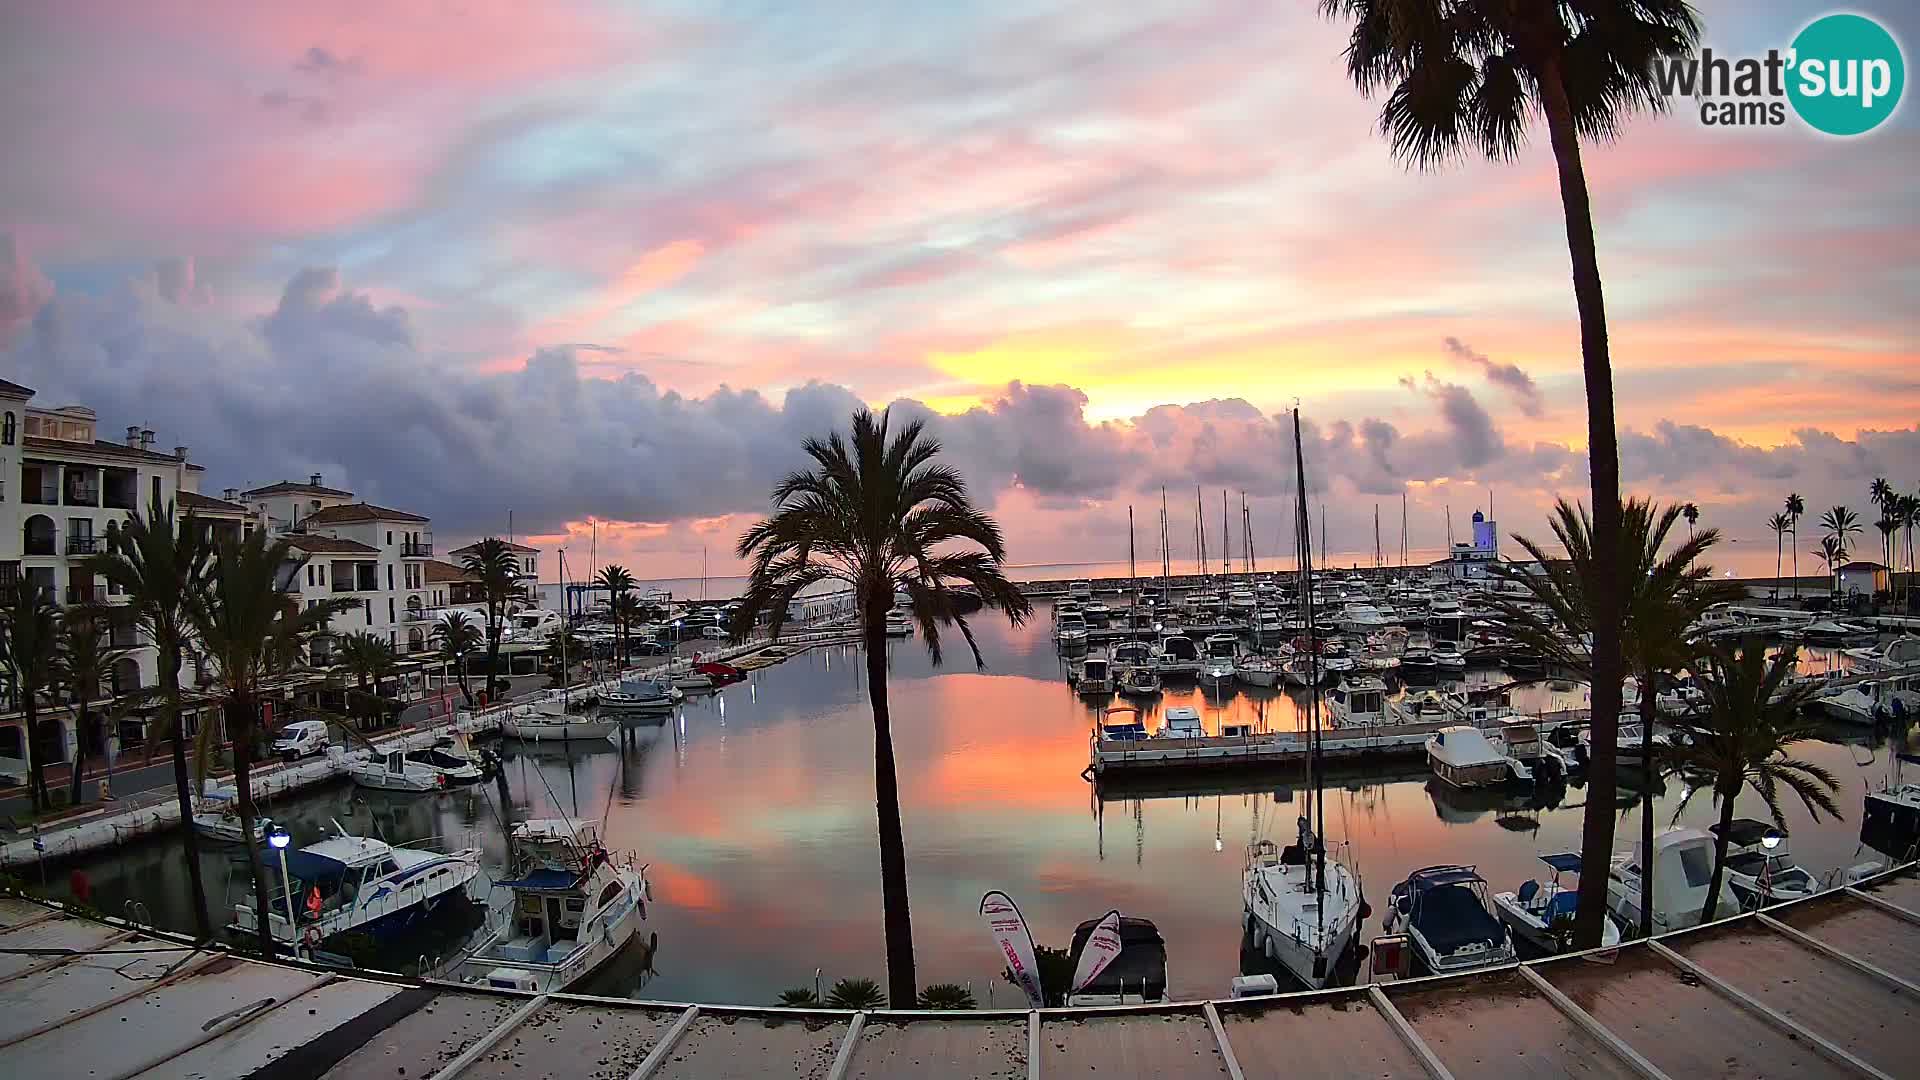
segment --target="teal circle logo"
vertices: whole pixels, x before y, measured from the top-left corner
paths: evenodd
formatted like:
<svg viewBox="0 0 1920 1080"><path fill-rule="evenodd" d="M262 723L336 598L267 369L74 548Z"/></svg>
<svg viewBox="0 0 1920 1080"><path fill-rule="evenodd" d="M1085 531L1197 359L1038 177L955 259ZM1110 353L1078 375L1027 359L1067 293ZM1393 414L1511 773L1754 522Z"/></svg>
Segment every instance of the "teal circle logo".
<svg viewBox="0 0 1920 1080"><path fill-rule="evenodd" d="M1884 27L1868 17L1844 13L1825 15L1806 26L1792 42L1793 64L1787 87L1789 100L1797 114L1814 129L1837 137L1859 135L1877 127L1895 111L1904 87L1904 59L1898 43Z"/></svg>

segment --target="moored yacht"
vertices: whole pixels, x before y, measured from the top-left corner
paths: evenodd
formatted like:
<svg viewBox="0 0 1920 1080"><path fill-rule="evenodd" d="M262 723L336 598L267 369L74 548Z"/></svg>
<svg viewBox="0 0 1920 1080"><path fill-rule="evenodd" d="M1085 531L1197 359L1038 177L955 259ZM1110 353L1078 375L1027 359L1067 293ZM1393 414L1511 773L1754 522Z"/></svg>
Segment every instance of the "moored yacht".
<svg viewBox="0 0 1920 1080"><path fill-rule="evenodd" d="M514 706L501 721L501 731L504 736L535 742L604 741L619 728L619 721L608 717L575 716L569 712L564 701L550 699L527 705Z"/></svg>
<svg viewBox="0 0 1920 1080"><path fill-rule="evenodd" d="M1161 726L1155 737L1163 738L1201 738L1205 736L1204 727L1198 710L1191 706L1174 706L1166 709L1163 714Z"/></svg>
<svg viewBox="0 0 1920 1080"><path fill-rule="evenodd" d="M1234 662L1234 675L1237 680L1252 686L1267 687L1275 686L1283 676L1282 664L1273 658L1254 654L1244 655Z"/></svg>
<svg viewBox="0 0 1920 1080"><path fill-rule="evenodd" d="M1257 840L1249 850L1242 891L1246 927L1255 949L1282 966L1310 990L1325 987L1343 955L1353 946L1359 927L1367 912L1358 876L1343 860L1326 859L1303 817L1298 842L1279 851L1272 840Z"/></svg>
<svg viewBox="0 0 1920 1080"><path fill-rule="evenodd" d="M378 790L415 793L425 793L443 790L448 785L442 771L424 764L411 761L406 753L396 750L350 763L347 772L357 786ZM474 770L476 780L478 771Z"/></svg>
<svg viewBox="0 0 1920 1080"><path fill-rule="evenodd" d="M1656 935L1698 925L1711 884L1715 840L1708 832L1693 828L1678 828L1657 835L1654 842L1653 909L1652 926ZM1623 928L1636 931L1640 922L1641 867L1646 856L1638 842L1631 851L1614 855L1609 871L1608 909ZM1716 909L1718 916L1734 914L1738 909L1724 883Z"/></svg>
<svg viewBox="0 0 1920 1080"><path fill-rule="evenodd" d="M1328 693L1327 701L1334 728L1344 728L1373 726L1385 723L1387 719L1386 686L1383 680L1371 675L1357 675L1344 678Z"/></svg>
<svg viewBox="0 0 1920 1080"><path fill-rule="evenodd" d="M1114 692L1115 684L1114 674L1109 660L1102 656L1093 656L1087 658L1081 666L1076 683L1076 691L1080 696L1087 697L1108 695Z"/></svg>
<svg viewBox="0 0 1920 1080"><path fill-rule="evenodd" d="M1162 683L1155 669L1148 665L1129 665L1118 668L1117 690L1121 695L1132 697L1157 697L1162 691Z"/></svg>
<svg viewBox="0 0 1920 1080"><path fill-rule="evenodd" d="M1747 818L1735 818L1726 834L1728 849L1724 870L1725 886L1744 911L1787 900L1808 897L1818 890L1818 885L1810 872L1794 863L1789 852L1785 833L1764 822ZM1717 821L1708 828L1717 838L1722 832Z"/></svg>
<svg viewBox="0 0 1920 1080"><path fill-rule="evenodd" d="M600 704L603 710L642 713L663 713L669 711L685 697L682 690L662 680L633 676L621 680L616 689L601 691Z"/></svg>
<svg viewBox="0 0 1920 1080"><path fill-rule="evenodd" d="M494 886L511 890L514 899L500 914L501 921L452 969L453 979L494 988L543 993L566 992L606 965L635 939L646 915L647 889L643 866L615 865L615 857L601 844L595 823L573 819L541 819L515 824L513 834L520 864L515 877Z"/></svg>
<svg viewBox="0 0 1920 1080"><path fill-rule="evenodd" d="M1393 889L1385 926L1391 932L1403 926L1413 946L1412 951L1419 974L1449 974L1510 963L1516 958L1511 931L1490 907L1486 882L1471 865L1441 865L1418 870Z"/></svg>
<svg viewBox="0 0 1920 1080"><path fill-rule="evenodd" d="M1812 704L1816 708L1837 719L1851 723L1871 725L1875 723L1900 722L1920 715L1920 676L1887 675L1866 681L1818 691Z"/></svg>
<svg viewBox="0 0 1920 1080"><path fill-rule="evenodd" d="M316 945L339 933L353 931L382 935L418 919L450 896L462 895L479 871L479 849L468 849L448 854L390 845L377 839L347 835L335 821L336 837L285 851L285 865L291 881L280 881L277 860L265 860L265 869L272 880L268 891L272 901L268 922L273 938L282 943ZM248 889L249 900L235 905L233 930L242 933L253 933L258 923ZM284 913L293 909L299 922L290 925Z"/></svg>
<svg viewBox="0 0 1920 1080"><path fill-rule="evenodd" d="M1582 860L1577 853L1558 853L1538 856L1553 872L1545 885L1530 878L1512 892L1495 893L1492 898L1495 910L1517 938L1539 952L1550 954L1562 951L1578 905L1578 885L1561 882L1561 874L1579 875ZM1609 947L1620 943L1620 929L1609 916L1603 923L1602 946Z"/></svg>
<svg viewBox="0 0 1920 1080"><path fill-rule="evenodd" d="M1181 634L1169 634L1161 639L1158 649L1154 655L1154 666L1162 676L1177 675L1192 676L1198 674L1201 664L1198 650L1191 639Z"/></svg>
<svg viewBox="0 0 1920 1080"><path fill-rule="evenodd" d="M219 843L240 844L245 842L246 836L240 825L237 797L235 793L209 787L194 804L193 827L200 836ZM271 818L256 815L252 840L257 843L262 843L275 824Z"/></svg>

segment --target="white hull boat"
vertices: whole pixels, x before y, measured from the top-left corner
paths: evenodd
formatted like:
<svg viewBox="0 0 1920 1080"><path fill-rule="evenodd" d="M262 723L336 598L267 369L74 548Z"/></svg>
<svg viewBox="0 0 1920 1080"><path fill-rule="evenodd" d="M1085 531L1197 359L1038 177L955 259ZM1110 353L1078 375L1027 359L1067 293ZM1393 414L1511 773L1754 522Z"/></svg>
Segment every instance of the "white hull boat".
<svg viewBox="0 0 1920 1080"><path fill-rule="evenodd" d="M409 761L406 754L400 751L393 751L372 759L354 762L348 766L349 776L357 786L377 790L410 793L428 793L443 790L447 783L440 770Z"/></svg>
<svg viewBox="0 0 1920 1080"><path fill-rule="evenodd" d="M237 799L233 794L209 790L196 802L193 817L193 826L197 834L214 842L239 845L247 841L240 824ZM270 818L260 816L255 818L253 841L262 844L274 824Z"/></svg>
<svg viewBox="0 0 1920 1080"><path fill-rule="evenodd" d="M1243 658L1235 663L1234 670L1235 678L1251 686L1274 687L1283 676L1280 664L1269 658L1253 656Z"/></svg>
<svg viewBox="0 0 1920 1080"><path fill-rule="evenodd" d="M1815 698L1814 705L1828 715L1846 722L1863 725L1907 720L1920 715L1920 676L1889 676L1821 692Z"/></svg>
<svg viewBox="0 0 1920 1080"><path fill-rule="evenodd" d="M274 880L268 891L273 903L268 922L274 939L284 944L312 947L337 934L352 931L380 934L417 918L450 897L463 894L479 872L479 849L467 849L450 854L392 846L378 840L347 835L336 822L337 837L283 853L291 883L279 881L278 859L262 860ZM252 933L259 924L250 901L234 906L234 930ZM298 922L289 923L285 914L291 909Z"/></svg>
<svg viewBox="0 0 1920 1080"><path fill-rule="evenodd" d="M1082 697L1093 697L1113 694L1115 687L1114 674L1110 663L1105 657L1091 657L1085 661L1081 668L1076 681L1076 692Z"/></svg>
<svg viewBox="0 0 1920 1080"><path fill-rule="evenodd" d="M1714 853L1714 838L1702 829L1682 828L1660 833L1655 839L1656 872L1653 877L1653 932L1659 934L1698 925L1709 890ZM1609 871L1608 909L1624 930L1637 933L1640 922L1640 870L1643 854L1638 843L1632 851L1615 855ZM1720 918L1740 910L1724 882L1715 911Z"/></svg>
<svg viewBox="0 0 1920 1080"><path fill-rule="evenodd" d="M1436 866L1417 871L1394 889L1386 923L1389 932L1403 926L1411 942L1419 974L1449 974L1512 963L1516 957L1511 930L1492 910L1484 881L1471 866Z"/></svg>
<svg viewBox="0 0 1920 1080"><path fill-rule="evenodd" d="M1356 939L1364 905L1360 883L1350 867L1340 860L1326 860L1324 889L1318 886L1309 839L1280 852L1271 840L1259 840L1251 847L1242 889L1246 926L1255 950L1282 966L1309 989L1323 989Z"/></svg>
<svg viewBox="0 0 1920 1080"><path fill-rule="evenodd" d="M1785 834L1760 821L1738 817L1732 823L1728 836L1728 850L1724 873L1725 886L1743 910L1750 910L1780 902L1804 898L1818 892L1818 884L1810 872L1795 864L1788 850ZM1708 830L1718 836L1720 828L1716 821Z"/></svg>
<svg viewBox="0 0 1920 1080"><path fill-rule="evenodd" d="M619 721L608 718L572 716L562 702L549 701L513 709L500 723L503 736L537 742L603 741L619 729Z"/></svg>
<svg viewBox="0 0 1920 1080"><path fill-rule="evenodd" d="M667 712L684 699L684 692L679 688L656 680L646 679L623 679L616 689L602 692L599 696L601 709L628 712Z"/></svg>
<svg viewBox="0 0 1920 1080"><path fill-rule="evenodd" d="M1530 879L1513 892L1498 892L1492 897L1495 910L1517 939L1539 952L1549 954L1560 952L1578 905L1578 887L1560 881L1561 873L1579 874L1581 863L1578 853L1560 853L1539 856L1554 872L1546 884ZM1621 939L1619 928L1609 916L1603 923L1602 948L1617 945Z"/></svg>

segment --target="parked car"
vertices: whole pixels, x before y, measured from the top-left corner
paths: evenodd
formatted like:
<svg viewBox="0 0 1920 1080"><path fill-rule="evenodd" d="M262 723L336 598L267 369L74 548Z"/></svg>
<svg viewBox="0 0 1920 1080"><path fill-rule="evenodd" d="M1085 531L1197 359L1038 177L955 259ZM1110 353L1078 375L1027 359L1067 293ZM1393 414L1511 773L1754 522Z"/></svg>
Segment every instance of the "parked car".
<svg viewBox="0 0 1920 1080"><path fill-rule="evenodd" d="M292 721L284 726L272 746L273 752L288 760L324 754L331 744L326 722L317 720Z"/></svg>

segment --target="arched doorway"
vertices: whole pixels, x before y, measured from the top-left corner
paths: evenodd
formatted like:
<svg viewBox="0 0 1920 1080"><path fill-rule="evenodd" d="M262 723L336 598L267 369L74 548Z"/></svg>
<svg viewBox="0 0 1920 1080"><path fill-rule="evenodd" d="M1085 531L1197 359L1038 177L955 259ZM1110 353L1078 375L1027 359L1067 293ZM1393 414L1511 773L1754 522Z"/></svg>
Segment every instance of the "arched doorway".
<svg viewBox="0 0 1920 1080"><path fill-rule="evenodd" d="M57 719L43 719L36 725L35 752L36 758L44 765L62 763L68 760L67 732L64 723Z"/></svg>
<svg viewBox="0 0 1920 1080"><path fill-rule="evenodd" d="M130 693L140 688L140 671L138 662L133 657L123 657L114 663L110 672L110 683L112 695L118 696Z"/></svg>
<svg viewBox="0 0 1920 1080"><path fill-rule="evenodd" d="M25 555L55 555L55 525L51 518L43 514L36 514L27 518L24 524L23 547Z"/></svg>
<svg viewBox="0 0 1920 1080"><path fill-rule="evenodd" d="M408 645L407 652L412 653L418 653L425 648L426 643L424 633L417 627L408 629Z"/></svg>

